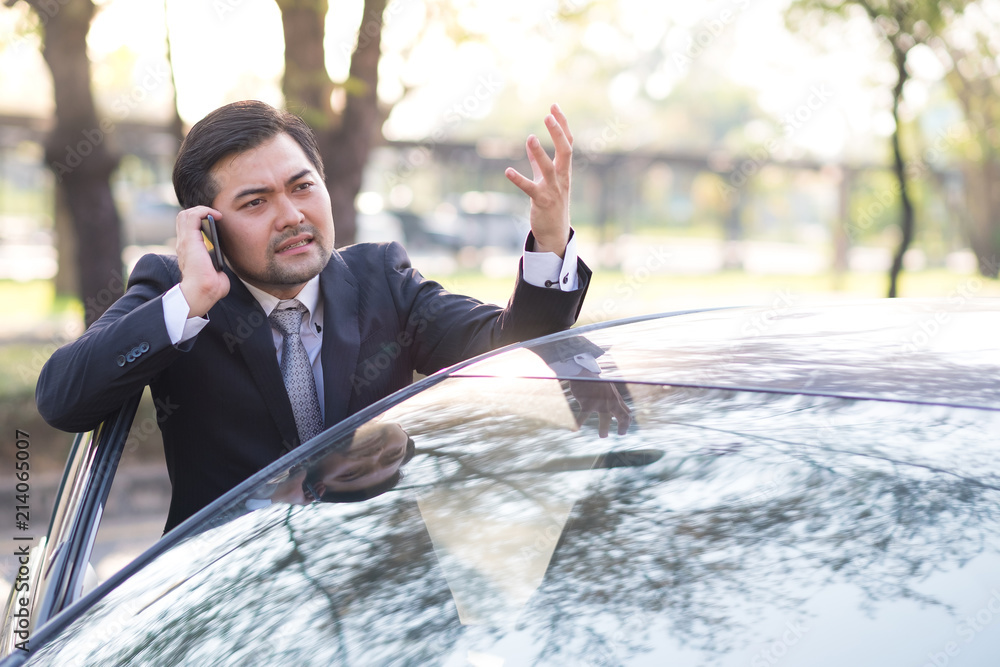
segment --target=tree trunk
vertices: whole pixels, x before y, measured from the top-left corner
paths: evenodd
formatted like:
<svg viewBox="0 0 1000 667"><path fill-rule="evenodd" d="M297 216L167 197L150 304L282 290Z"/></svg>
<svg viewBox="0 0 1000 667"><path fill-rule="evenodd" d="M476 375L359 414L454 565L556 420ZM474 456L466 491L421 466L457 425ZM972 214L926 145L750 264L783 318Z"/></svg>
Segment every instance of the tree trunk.
<svg viewBox="0 0 1000 667"><path fill-rule="evenodd" d="M994 159L991 151L988 161L982 166L982 170L986 193L986 200L990 205L984 227L982 250L977 256L980 273L985 277L996 279L1000 273L1000 217L1000 165Z"/></svg>
<svg viewBox="0 0 1000 667"><path fill-rule="evenodd" d="M164 0L164 22L166 53L167 62L170 73L170 79L172 90L172 115L168 125L169 130L171 134L177 141L177 147L178 151L185 134L183 121L179 113L177 89L175 73L173 66L172 53L172 44L170 34L167 0Z"/></svg>
<svg viewBox="0 0 1000 667"><path fill-rule="evenodd" d="M1000 156L994 127L1000 116L1000 105L997 101L1000 88L991 76L977 77L975 73L986 73L989 69L977 64L969 75L963 73L963 68L954 67L944 77L962 108L965 120L975 143L982 153L981 159L963 164L963 175L966 215L963 221L970 246L976 257L980 273L985 277L998 278L1000 253L1000 216L995 212L1000 211ZM991 58L992 54L959 48L945 42L949 57L956 63L966 60L973 63Z"/></svg>
<svg viewBox="0 0 1000 667"><path fill-rule="evenodd" d="M43 23L43 55L53 77L56 124L46 142L45 161L56 175L72 218L75 231L81 300L85 310L85 324L89 327L123 292L120 231L120 221L111 192L110 177L119 159L111 153L105 141L107 127L98 121L91 89L90 65L87 55L86 40L94 10L93 0L68 0L52 7L38 0L27 0Z"/></svg>
<svg viewBox="0 0 1000 667"><path fill-rule="evenodd" d="M992 160L985 162L971 162L967 164L963 170L964 191L967 208L966 232L972 249L977 259L979 271L984 277L997 278L1000 267L1000 224L998 211L1000 211L1000 164Z"/></svg>
<svg viewBox="0 0 1000 667"><path fill-rule="evenodd" d="M833 245L833 259L832 263L833 283L833 288L838 291L844 289L845 277L849 270L850 251L852 240L850 210L850 201L854 178L854 171L847 167L839 169L838 190L838 203L837 220L832 229Z"/></svg>
<svg viewBox="0 0 1000 667"><path fill-rule="evenodd" d="M71 214L68 209L61 186L57 184L53 189L53 222L55 234L55 243L57 251L57 273L54 279L56 295L62 297L76 297L81 293L79 279L79 272L77 260L77 250L76 235Z"/></svg>
<svg viewBox="0 0 1000 667"><path fill-rule="evenodd" d="M381 124L376 95L381 33L386 0L366 0L359 30L357 47L352 55L349 79L343 86L348 97L341 116L332 109L330 99L334 86L326 71L323 44L325 19L328 8L327 0L276 0L282 14L285 43L285 71L283 86L287 109L300 115L316 132L326 172L326 183L330 193L338 247L355 242L356 230L355 199L360 191L363 174L370 150Z"/></svg>
<svg viewBox="0 0 1000 667"><path fill-rule="evenodd" d="M903 258L911 243L914 235L914 209L909 195L907 177L905 171L905 161L902 153L899 108L907 75L905 64L907 52L894 47L893 51L895 56L898 79L893 91L893 107L892 111L895 127L892 137L894 164L894 171L899 185L901 210L900 225L901 236L899 245L893 258L890 274L889 298L898 297L898 279L903 266Z"/></svg>
<svg viewBox="0 0 1000 667"><path fill-rule="evenodd" d="M285 50L285 70L282 83L286 109L302 117L318 135L329 135L340 121L332 109L330 99L334 86L326 70L324 44L326 14L328 10L328 0L277 0L282 16Z"/></svg>
<svg viewBox="0 0 1000 667"><path fill-rule="evenodd" d="M327 180L334 185L331 190L334 219L338 221L338 234L345 230L341 237L344 245L355 242L356 218L355 200L361 188L364 169L373 143L381 126L377 100L378 66L381 50L381 32L386 0L365 0L364 12L359 30L358 44L352 56L349 79L346 86L347 99L341 124L331 143L330 161L327 165Z"/></svg>

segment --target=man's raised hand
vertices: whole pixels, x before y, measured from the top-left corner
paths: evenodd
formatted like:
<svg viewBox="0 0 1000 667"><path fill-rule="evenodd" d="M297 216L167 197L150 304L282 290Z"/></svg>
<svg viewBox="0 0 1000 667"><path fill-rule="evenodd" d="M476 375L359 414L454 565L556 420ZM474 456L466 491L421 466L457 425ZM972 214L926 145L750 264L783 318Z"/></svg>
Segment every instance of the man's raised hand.
<svg viewBox="0 0 1000 667"><path fill-rule="evenodd" d="M553 104L549 115L544 120L555 148L555 158L551 159L535 135L529 136L526 143L527 155L532 171L533 178L529 179L511 167L504 172L508 179L531 198L530 222L535 241L534 252L553 252L563 257L570 233L570 198L572 145L573 139L566 117L557 104Z"/></svg>

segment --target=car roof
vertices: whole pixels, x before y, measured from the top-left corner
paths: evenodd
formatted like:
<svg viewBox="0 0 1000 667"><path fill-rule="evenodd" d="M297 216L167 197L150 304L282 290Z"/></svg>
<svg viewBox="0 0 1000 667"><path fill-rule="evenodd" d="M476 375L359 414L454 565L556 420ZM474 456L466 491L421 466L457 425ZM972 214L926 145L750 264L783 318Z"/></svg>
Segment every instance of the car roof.
<svg viewBox="0 0 1000 667"><path fill-rule="evenodd" d="M554 376L528 353L581 335L607 353L608 362L601 361L601 380L608 381L790 393L1000 409L1000 345L996 344L1000 325L1000 302L995 300L883 299L864 301L801 305L780 303L764 307L745 307L669 313L583 327L519 345L450 369L449 376Z"/></svg>

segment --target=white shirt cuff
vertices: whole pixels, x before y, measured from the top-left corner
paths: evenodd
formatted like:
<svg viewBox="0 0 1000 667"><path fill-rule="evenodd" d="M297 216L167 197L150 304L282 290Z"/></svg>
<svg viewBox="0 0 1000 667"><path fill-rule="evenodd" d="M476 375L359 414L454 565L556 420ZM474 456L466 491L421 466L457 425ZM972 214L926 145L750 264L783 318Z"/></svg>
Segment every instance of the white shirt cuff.
<svg viewBox="0 0 1000 667"><path fill-rule="evenodd" d="M580 375L582 370L585 370L600 376L601 370L595 358L590 353L582 353L576 355L571 359L557 361L548 363L549 367L559 376L566 377L574 377Z"/></svg>
<svg viewBox="0 0 1000 667"><path fill-rule="evenodd" d="M563 259L553 252L534 252L525 250L523 254L523 276L525 281L537 287L558 288L563 291L574 291L578 289L578 273L577 269L578 259L576 244L575 233L571 230L570 238L567 244Z"/></svg>
<svg viewBox="0 0 1000 667"><path fill-rule="evenodd" d="M164 320L168 335L173 345L177 345L193 338L206 326L209 321L207 317L187 317L190 308L181 290L179 285L175 285L163 295L162 300L164 315Z"/></svg>

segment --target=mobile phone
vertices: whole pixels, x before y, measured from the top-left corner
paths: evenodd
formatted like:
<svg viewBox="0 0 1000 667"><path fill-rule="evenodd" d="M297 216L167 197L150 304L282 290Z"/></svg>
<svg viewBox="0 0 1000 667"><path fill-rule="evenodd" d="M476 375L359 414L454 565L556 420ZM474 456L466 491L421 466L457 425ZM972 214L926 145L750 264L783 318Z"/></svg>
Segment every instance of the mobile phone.
<svg viewBox="0 0 1000 667"><path fill-rule="evenodd" d="M208 215L202 222L202 229L203 239L207 250L212 260L214 268L219 272L223 271L224 263L218 235L216 221L212 215Z"/></svg>

